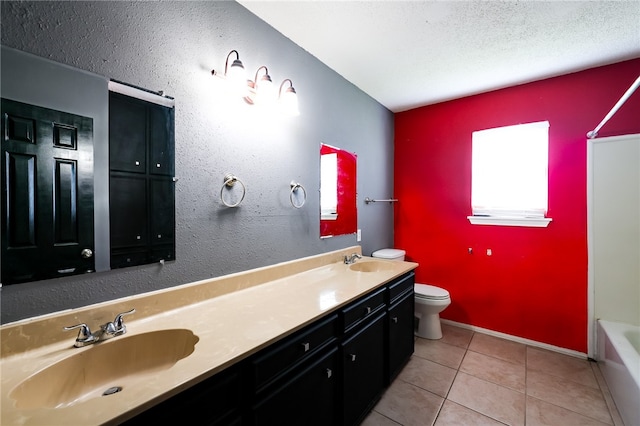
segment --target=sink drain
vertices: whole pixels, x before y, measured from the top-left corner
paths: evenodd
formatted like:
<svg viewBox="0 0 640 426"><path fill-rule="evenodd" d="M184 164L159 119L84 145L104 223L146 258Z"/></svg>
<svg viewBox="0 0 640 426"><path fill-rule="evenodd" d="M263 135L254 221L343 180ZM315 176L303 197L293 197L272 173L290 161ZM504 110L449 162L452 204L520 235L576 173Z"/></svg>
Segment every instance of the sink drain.
<svg viewBox="0 0 640 426"><path fill-rule="evenodd" d="M105 396L111 395L120 392L122 389L122 387L118 386L114 386L116 387L111 387L105 390L102 395Z"/></svg>

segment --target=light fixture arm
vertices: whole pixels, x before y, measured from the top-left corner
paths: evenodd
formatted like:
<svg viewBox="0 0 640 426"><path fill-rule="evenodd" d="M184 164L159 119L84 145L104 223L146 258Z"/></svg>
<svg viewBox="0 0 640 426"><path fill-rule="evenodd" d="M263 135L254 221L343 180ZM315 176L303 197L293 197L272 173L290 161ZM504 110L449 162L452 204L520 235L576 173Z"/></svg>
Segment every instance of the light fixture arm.
<svg viewBox="0 0 640 426"><path fill-rule="evenodd" d="M225 71L224 75L226 76L227 74L229 62L230 57L232 53L235 53L236 55L236 61L240 61L239 54L236 50L231 50L227 56L226 58L225 65Z"/></svg>
<svg viewBox="0 0 640 426"><path fill-rule="evenodd" d="M294 93L296 93L295 89L294 89L292 84L292 80L291 80L287 78L281 83L278 94L279 96L280 97L281 97L283 88L285 84L286 83L288 82L289 83L289 87L286 89Z"/></svg>
<svg viewBox="0 0 640 426"><path fill-rule="evenodd" d="M269 82L271 79L268 72L268 68L267 67L263 65L257 69L254 79L254 84L257 84L258 82L258 75L261 69L263 69L265 70L265 74L264 75L268 78Z"/></svg>

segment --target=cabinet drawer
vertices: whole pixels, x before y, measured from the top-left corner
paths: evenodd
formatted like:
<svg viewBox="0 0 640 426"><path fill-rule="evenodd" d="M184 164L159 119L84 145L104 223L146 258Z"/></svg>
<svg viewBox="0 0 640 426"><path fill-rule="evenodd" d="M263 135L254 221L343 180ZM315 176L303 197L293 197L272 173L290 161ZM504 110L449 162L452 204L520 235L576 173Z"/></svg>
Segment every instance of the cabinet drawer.
<svg viewBox="0 0 640 426"><path fill-rule="evenodd" d="M410 290L412 291L414 286L415 278L415 273L411 272L388 285L389 293L389 302L390 304L400 297L404 295L404 293Z"/></svg>
<svg viewBox="0 0 640 426"><path fill-rule="evenodd" d="M382 288L367 296L359 301L355 302L348 307L342 310L344 325L344 330L345 332L359 324L365 319L368 318L376 313L385 306L385 288Z"/></svg>
<svg viewBox="0 0 640 426"><path fill-rule="evenodd" d="M328 318L289 337L269 348L264 353L260 353L252 360L252 369L257 393L280 376L294 368L301 362L336 340L337 330L337 315L333 315Z"/></svg>

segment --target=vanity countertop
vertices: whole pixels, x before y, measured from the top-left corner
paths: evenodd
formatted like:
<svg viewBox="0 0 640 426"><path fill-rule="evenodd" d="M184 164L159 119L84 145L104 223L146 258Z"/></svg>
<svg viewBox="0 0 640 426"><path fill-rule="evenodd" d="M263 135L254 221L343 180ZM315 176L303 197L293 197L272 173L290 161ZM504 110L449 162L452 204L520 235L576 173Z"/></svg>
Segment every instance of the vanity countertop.
<svg viewBox="0 0 640 426"><path fill-rule="evenodd" d="M144 294L8 324L0 328L2 355L0 360L1 386L1 425L116 424L209 377L370 291L417 267L415 262L394 262L364 257L355 263L378 262L388 263L384 269L363 272L352 269L342 261L345 254L362 253L359 245L349 248ZM190 329L199 339L192 354L162 372L145 375L139 383L124 387L122 391L106 397L95 397L60 408L18 408L10 395L13 389L26 379L44 368L82 351L91 351L94 347L73 348L76 331L64 332L62 327L85 322L93 329L112 319L114 315L135 308L137 312L125 317L128 333L95 345L108 345L120 339L156 330L177 329ZM50 386L65 386L64 379L53 381ZM103 369L118 368L116 360L113 366L95 366Z"/></svg>

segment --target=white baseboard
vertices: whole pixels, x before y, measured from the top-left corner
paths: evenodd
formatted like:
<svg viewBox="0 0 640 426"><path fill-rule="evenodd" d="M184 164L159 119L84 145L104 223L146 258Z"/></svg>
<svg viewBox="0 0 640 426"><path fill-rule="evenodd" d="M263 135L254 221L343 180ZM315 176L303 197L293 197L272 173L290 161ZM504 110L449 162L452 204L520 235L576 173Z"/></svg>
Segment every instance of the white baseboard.
<svg viewBox="0 0 640 426"><path fill-rule="evenodd" d="M545 349L579 358L586 359L588 358L587 354L581 352L568 349L548 344L503 333L467 324L445 319L441 319L441 323L450 325L489 335L524 344L531 346Z"/></svg>

